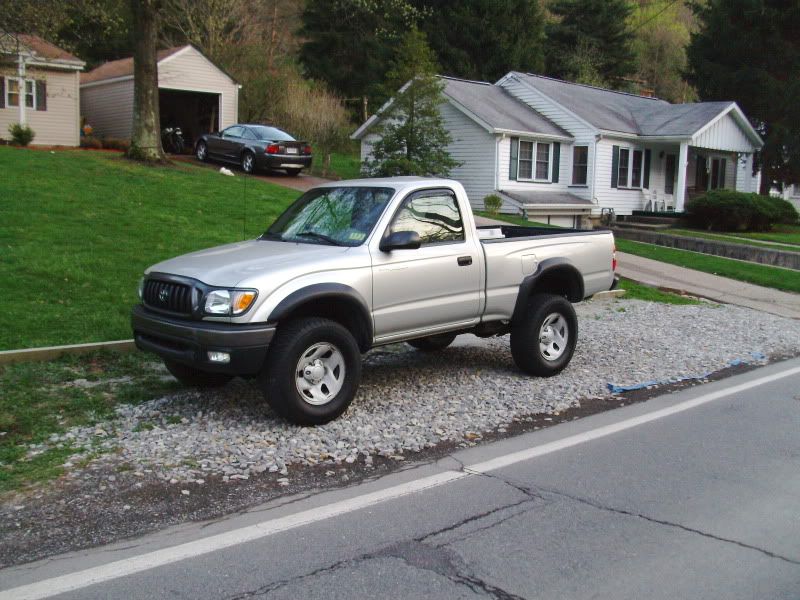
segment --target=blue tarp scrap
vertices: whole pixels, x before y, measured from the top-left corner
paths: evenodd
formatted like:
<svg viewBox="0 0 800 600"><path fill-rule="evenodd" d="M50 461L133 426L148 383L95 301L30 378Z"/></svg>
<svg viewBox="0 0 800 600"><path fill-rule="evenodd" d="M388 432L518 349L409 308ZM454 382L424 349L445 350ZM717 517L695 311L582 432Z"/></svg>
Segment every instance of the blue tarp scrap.
<svg viewBox="0 0 800 600"><path fill-rule="evenodd" d="M701 375L682 377L676 377L663 380L655 380L624 386L617 385L612 383L607 383L607 388L611 393L616 394L665 384L676 383L689 380L700 380L705 379L710 376L713 372L708 372ZM738 366L766 360L766 355L760 352L750 352L751 360L735 359L729 361L728 366Z"/></svg>

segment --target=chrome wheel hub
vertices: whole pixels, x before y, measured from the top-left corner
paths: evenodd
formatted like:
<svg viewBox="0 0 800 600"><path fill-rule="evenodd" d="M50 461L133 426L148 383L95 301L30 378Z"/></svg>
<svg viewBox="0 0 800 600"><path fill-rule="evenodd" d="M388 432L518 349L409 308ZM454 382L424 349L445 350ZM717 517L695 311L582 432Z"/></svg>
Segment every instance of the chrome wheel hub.
<svg viewBox="0 0 800 600"><path fill-rule="evenodd" d="M206 154L206 150L205 146L201 144L197 149L197 155L198 159L202 160L204 159Z"/></svg>
<svg viewBox="0 0 800 600"><path fill-rule="evenodd" d="M565 318L560 313L550 313L544 320L540 328L538 337L539 341L539 349L542 356L545 360L552 361L556 360L563 355L566 350L569 338L569 327Z"/></svg>
<svg viewBox="0 0 800 600"><path fill-rule="evenodd" d="M245 155L243 167L246 172L250 172L252 170L253 164L253 158L249 153L246 157Z"/></svg>
<svg viewBox="0 0 800 600"><path fill-rule="evenodd" d="M313 345L304 352L297 363L295 384L297 391L306 402L313 405L323 405L333 400L342 388L345 380L345 364L344 357L340 350L331 343L322 342Z"/></svg>

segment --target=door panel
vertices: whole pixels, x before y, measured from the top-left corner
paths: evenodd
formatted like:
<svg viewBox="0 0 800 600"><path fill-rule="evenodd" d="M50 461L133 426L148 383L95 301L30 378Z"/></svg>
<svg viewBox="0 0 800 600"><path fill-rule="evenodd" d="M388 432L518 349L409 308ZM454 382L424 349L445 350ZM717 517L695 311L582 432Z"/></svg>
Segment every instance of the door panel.
<svg viewBox="0 0 800 600"><path fill-rule="evenodd" d="M387 231L417 231L423 243L419 249L373 252L373 310L376 337L400 335L422 329L459 324L471 324L478 321L481 283L479 262L482 258L479 248L465 239L462 221L455 198L450 191L433 190L416 193L406 199Z"/></svg>

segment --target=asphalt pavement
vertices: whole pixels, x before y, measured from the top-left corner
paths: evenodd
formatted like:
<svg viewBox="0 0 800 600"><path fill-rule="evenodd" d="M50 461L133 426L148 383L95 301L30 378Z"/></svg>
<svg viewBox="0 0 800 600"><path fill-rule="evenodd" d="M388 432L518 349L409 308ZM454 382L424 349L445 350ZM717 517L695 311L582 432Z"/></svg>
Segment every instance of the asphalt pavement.
<svg viewBox="0 0 800 600"><path fill-rule="evenodd" d="M485 446L460 451L434 463L414 465L398 473L345 489L280 500L219 521L186 525L138 540L0 571L0 599L44 598L450 598L612 598L797 599L800 582L800 358Z"/></svg>

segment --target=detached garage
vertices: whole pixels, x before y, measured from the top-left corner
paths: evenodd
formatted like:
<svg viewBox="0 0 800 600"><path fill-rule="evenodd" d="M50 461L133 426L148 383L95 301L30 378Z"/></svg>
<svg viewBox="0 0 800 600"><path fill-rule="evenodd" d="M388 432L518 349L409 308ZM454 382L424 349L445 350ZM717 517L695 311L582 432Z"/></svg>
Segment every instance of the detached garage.
<svg viewBox="0 0 800 600"><path fill-rule="evenodd" d="M158 75L161 127L176 126L182 129L189 148L201 134L220 130L238 121L238 94L240 86L226 73L191 45L161 50L158 54ZM108 62L81 76L81 114L97 136L130 139L132 131L134 93L133 58Z"/></svg>

